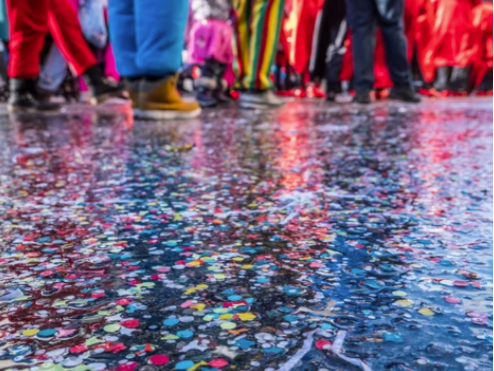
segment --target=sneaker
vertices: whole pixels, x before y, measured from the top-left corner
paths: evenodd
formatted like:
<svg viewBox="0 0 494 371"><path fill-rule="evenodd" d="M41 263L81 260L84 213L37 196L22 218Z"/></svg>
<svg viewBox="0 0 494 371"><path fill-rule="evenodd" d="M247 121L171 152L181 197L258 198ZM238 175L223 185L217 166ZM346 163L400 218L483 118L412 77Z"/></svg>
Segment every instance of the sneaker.
<svg viewBox="0 0 494 371"><path fill-rule="evenodd" d="M262 92L243 92L240 94L239 103L241 108L250 109L261 109L278 108L283 106L284 102L277 97L271 90L269 90Z"/></svg>
<svg viewBox="0 0 494 371"><path fill-rule="evenodd" d="M102 103L111 98L123 99L127 100L128 96L124 89L124 86L118 82L103 76L99 67L96 65L89 68L83 75L84 80L88 86L92 96L89 101L93 105L97 105Z"/></svg>
<svg viewBox="0 0 494 371"><path fill-rule="evenodd" d="M227 89L227 91L220 89L218 89L213 92L214 99L215 98L219 104L226 105L230 104L233 100L229 91Z"/></svg>
<svg viewBox="0 0 494 371"><path fill-rule="evenodd" d="M415 93L412 89L408 88L392 88L390 93L389 95L389 99L394 100L399 100L404 102L413 103L419 103L421 100L419 96L415 94Z"/></svg>
<svg viewBox="0 0 494 371"><path fill-rule="evenodd" d="M36 84L33 79L11 79L10 82L10 99L9 97L7 108L9 112L52 112L60 110L60 105L53 103L48 100L41 100L37 98Z"/></svg>
<svg viewBox="0 0 494 371"><path fill-rule="evenodd" d="M354 103L363 104L370 104L371 102L370 93L368 92L357 92L353 98L352 102Z"/></svg>
<svg viewBox="0 0 494 371"><path fill-rule="evenodd" d="M217 99L214 97L214 93L211 89L200 88L197 93L196 96L197 101L201 107L206 108L215 107L218 103Z"/></svg>
<svg viewBox="0 0 494 371"><path fill-rule="evenodd" d="M178 75L175 74L170 76L156 80L143 79L139 87L139 93L140 117L147 119L184 119L195 118L201 113L201 109L198 103L194 101L184 101L177 90L177 81Z"/></svg>

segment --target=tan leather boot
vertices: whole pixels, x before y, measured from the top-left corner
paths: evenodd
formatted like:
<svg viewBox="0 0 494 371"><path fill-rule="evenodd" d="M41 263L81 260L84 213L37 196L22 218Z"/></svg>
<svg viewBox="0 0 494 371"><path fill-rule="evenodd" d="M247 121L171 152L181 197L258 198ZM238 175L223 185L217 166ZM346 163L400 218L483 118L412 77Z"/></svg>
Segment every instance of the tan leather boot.
<svg viewBox="0 0 494 371"><path fill-rule="evenodd" d="M139 117L150 119L184 119L197 117L201 111L200 107L197 102L193 101L189 102L182 100L176 86L178 77L176 74L156 81L142 80L139 86Z"/></svg>

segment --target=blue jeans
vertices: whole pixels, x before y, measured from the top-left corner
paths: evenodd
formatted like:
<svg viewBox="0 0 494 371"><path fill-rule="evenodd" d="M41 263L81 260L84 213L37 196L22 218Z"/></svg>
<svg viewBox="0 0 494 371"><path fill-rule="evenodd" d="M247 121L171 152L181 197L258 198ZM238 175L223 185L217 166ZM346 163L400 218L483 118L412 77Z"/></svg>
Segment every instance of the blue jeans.
<svg viewBox="0 0 494 371"><path fill-rule="evenodd" d="M54 42L51 47L45 63L40 74L38 82L38 86L43 89L51 92L55 92L59 87L64 80L66 76L68 64L58 48Z"/></svg>
<svg viewBox="0 0 494 371"><path fill-rule="evenodd" d="M394 86L398 88L411 88L411 76L407 59L407 43L404 33L403 17L404 9L404 0L345 0L347 7L347 16L352 35L352 48L354 68L354 80L355 90L359 93L365 93L373 89L374 79L374 60L376 33L376 23L382 31L387 65Z"/></svg>
<svg viewBox="0 0 494 371"><path fill-rule="evenodd" d="M123 77L164 76L177 72L181 65L181 56L184 45L184 33L187 19L188 1L184 0L108 0L110 37L114 52L118 71Z"/></svg>
<svg viewBox="0 0 494 371"><path fill-rule="evenodd" d="M79 3L79 19L85 39L91 44L99 49L105 48L107 44L108 36L104 15L104 5L102 1L96 0L81 0Z"/></svg>

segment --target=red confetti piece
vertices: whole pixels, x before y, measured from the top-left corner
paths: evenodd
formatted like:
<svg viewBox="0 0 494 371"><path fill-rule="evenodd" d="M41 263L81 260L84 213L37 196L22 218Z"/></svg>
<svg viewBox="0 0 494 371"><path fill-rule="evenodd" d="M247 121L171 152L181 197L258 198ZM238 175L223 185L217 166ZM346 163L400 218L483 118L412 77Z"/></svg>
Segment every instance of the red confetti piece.
<svg viewBox="0 0 494 371"><path fill-rule="evenodd" d="M445 300L450 303L456 304L461 303L461 299L459 299L454 297L448 296L449 297L445 297Z"/></svg>
<svg viewBox="0 0 494 371"><path fill-rule="evenodd" d="M138 319L129 319L121 322L121 324L123 327L130 328L136 328L138 327L140 322L139 321Z"/></svg>
<svg viewBox="0 0 494 371"><path fill-rule="evenodd" d="M226 360L222 359L213 359L207 364L212 367L216 367L220 368L225 366L229 364L228 363Z"/></svg>
<svg viewBox="0 0 494 371"><path fill-rule="evenodd" d="M321 340L317 340L315 344L316 348L320 350L328 349L332 346L332 342L331 342L327 340L319 339Z"/></svg>
<svg viewBox="0 0 494 371"><path fill-rule="evenodd" d="M168 363L169 361L169 357L165 355L152 355L148 360L149 363L155 365L164 365Z"/></svg>
<svg viewBox="0 0 494 371"><path fill-rule="evenodd" d="M88 347L86 345L82 344L75 346L70 348L70 352L76 354L82 353L88 350Z"/></svg>

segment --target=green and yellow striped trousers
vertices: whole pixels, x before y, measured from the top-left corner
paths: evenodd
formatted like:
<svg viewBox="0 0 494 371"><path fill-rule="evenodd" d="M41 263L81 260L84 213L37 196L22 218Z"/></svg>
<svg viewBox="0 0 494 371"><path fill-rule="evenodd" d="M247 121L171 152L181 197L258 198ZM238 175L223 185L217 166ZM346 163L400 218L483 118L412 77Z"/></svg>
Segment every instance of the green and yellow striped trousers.
<svg viewBox="0 0 494 371"><path fill-rule="evenodd" d="M238 87L253 90L265 90L271 88L272 84L269 77L271 67L273 63L277 48L280 30L284 9L284 0L233 0L234 9L237 15L237 20L235 29L236 61L235 67L238 78Z"/></svg>

